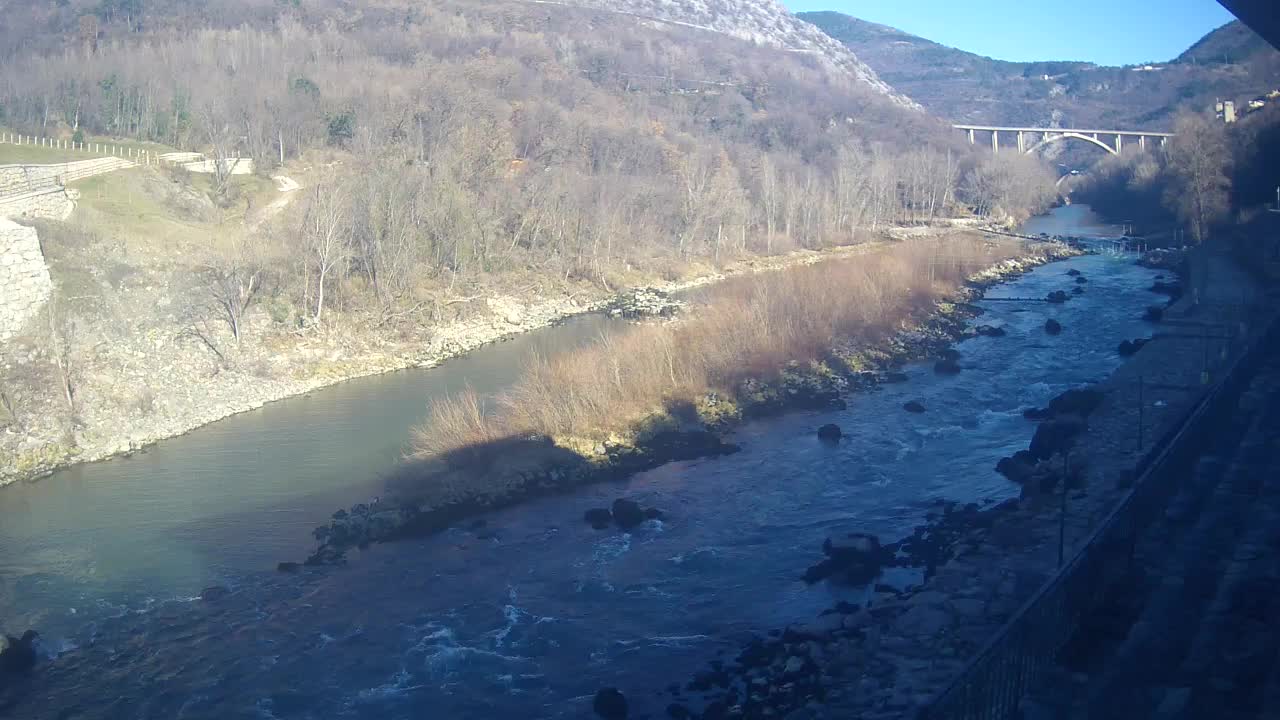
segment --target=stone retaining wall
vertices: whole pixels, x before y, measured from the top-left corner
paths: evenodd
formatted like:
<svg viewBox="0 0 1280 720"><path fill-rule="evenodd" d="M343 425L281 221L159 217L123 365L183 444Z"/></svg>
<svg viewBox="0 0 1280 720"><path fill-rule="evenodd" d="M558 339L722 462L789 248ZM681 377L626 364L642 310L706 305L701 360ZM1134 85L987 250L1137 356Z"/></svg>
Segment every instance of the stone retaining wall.
<svg viewBox="0 0 1280 720"><path fill-rule="evenodd" d="M74 200L78 195L77 191L68 190L59 185L49 189L0 198L0 218L16 218L21 217L60 220L66 220L74 209Z"/></svg>
<svg viewBox="0 0 1280 720"><path fill-rule="evenodd" d="M48 300L52 292L52 281L41 250L35 229L21 226L0 216L0 342L7 341L19 332L39 311Z"/></svg>
<svg viewBox="0 0 1280 720"><path fill-rule="evenodd" d="M24 193L41 184L50 182L57 176L57 169L64 166L58 165L5 165L0 167L0 197Z"/></svg>

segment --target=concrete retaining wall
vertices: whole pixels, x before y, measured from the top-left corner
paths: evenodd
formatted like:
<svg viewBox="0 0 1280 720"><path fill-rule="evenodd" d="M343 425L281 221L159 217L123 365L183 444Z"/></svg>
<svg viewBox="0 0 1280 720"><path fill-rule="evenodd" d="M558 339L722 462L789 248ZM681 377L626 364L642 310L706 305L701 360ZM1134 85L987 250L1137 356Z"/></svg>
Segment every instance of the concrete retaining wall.
<svg viewBox="0 0 1280 720"><path fill-rule="evenodd" d="M22 226L0 217L0 342L7 341L22 330L34 317L49 299L52 293L52 281L40 247L36 231L32 228Z"/></svg>

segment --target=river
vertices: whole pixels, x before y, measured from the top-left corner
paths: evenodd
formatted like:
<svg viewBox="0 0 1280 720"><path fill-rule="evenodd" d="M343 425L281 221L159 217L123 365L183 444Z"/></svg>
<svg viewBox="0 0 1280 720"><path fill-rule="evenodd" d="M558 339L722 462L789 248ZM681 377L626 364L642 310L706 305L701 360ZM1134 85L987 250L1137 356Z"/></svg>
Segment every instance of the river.
<svg viewBox="0 0 1280 720"><path fill-rule="evenodd" d="M660 715L659 691L755 634L809 617L856 591L800 583L799 573L818 558L821 539L838 529L874 532L889 540L908 534L940 500L991 503L1016 495L1017 488L993 471L998 459L1026 446L1035 427L1020 415L1069 387L1101 379L1120 365L1116 344L1150 332L1140 319L1154 274L1125 258L1096 255L1049 265L988 293L990 297L1036 297L1073 286L1065 271L1078 268L1089 280L1085 294L1062 306L987 301L981 323L1005 326L1008 336L961 342L963 373L937 377L928 364L908 367L909 381L850 397L846 411L791 414L743 426L732 439L743 451L727 457L670 464L619 483L586 487L570 495L536 500L432 537L375 547L353 555L350 565L283 576L270 571L277 560L301 558L312 545L308 532L332 511L378 493L378 473L394 466L429 397L471 384L488 393L510 382L530 352L559 352L593 338L610 320L589 316L481 350L440 367L358 380L221 421L130 458L72 468L35 483L0 489L0 618L9 630L38 627L51 658L23 691L20 717L135 718L478 718L590 716L590 694L603 685L621 686L640 708ZM582 512L630 496L667 513L630 534L589 529ZM1079 205L1028 222L1025 232L1098 237L1118 234ZM813 431L833 421L847 433L838 447L819 444ZM227 586L230 594L207 603L193 597L209 585ZM1041 329L1047 316L1060 319L1064 334L1051 338ZM920 400L929 411L919 416L901 410L905 401Z"/></svg>

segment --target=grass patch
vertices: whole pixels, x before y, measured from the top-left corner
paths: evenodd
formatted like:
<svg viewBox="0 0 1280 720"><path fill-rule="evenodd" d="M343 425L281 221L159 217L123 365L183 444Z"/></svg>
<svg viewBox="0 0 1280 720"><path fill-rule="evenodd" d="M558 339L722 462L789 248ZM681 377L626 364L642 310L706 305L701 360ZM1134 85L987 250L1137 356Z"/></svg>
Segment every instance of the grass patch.
<svg viewBox="0 0 1280 720"><path fill-rule="evenodd" d="M244 220L251 207L261 207L277 195L270 180L251 175L233 177L234 199L225 209L211 205L208 219L188 217L174 204L173 197L180 193L207 197L211 190L212 178L194 173L176 182L169 174L154 167L137 167L90 178L71 184L80 194L77 210L70 221L92 229L98 235L123 241L131 253L143 253L154 259L187 257L192 251L226 242L231 235L246 232Z"/></svg>
<svg viewBox="0 0 1280 720"><path fill-rule="evenodd" d="M0 165L23 164L53 164L92 159L98 156L85 152L66 150L29 145L19 145L0 144Z"/></svg>
<svg viewBox="0 0 1280 720"><path fill-rule="evenodd" d="M620 437L633 437L655 419L667 419L673 406L706 408L709 395L734 401L744 399L743 386L749 380L776 381L789 367L818 366L837 345L871 347L886 342L909 322L927 312L977 271L1024 252L1020 242L989 243L966 233L941 239L904 243L874 254L741 278L724 283L683 322L670 325L643 325L606 333L594 345L550 359L535 358L517 382L495 400L489 412L472 390L432 404L427 420L414 431L414 456L465 458L468 448L482 448L496 438L543 436L565 446L578 448ZM739 412L735 403L724 409L733 415Z"/></svg>

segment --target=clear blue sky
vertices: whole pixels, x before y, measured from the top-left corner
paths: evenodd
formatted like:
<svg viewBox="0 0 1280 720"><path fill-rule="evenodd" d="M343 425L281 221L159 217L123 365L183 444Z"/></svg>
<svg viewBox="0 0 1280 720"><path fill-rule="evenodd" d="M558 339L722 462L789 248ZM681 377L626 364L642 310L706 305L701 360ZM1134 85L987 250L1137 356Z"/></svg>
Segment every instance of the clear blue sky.
<svg viewBox="0 0 1280 720"><path fill-rule="evenodd" d="M781 0L791 11L831 10L894 27L943 44L994 58L1015 61L1050 60L1085 60L1109 66L1171 60L1211 30L1233 19L1232 15L1214 0L936 0Z"/></svg>

